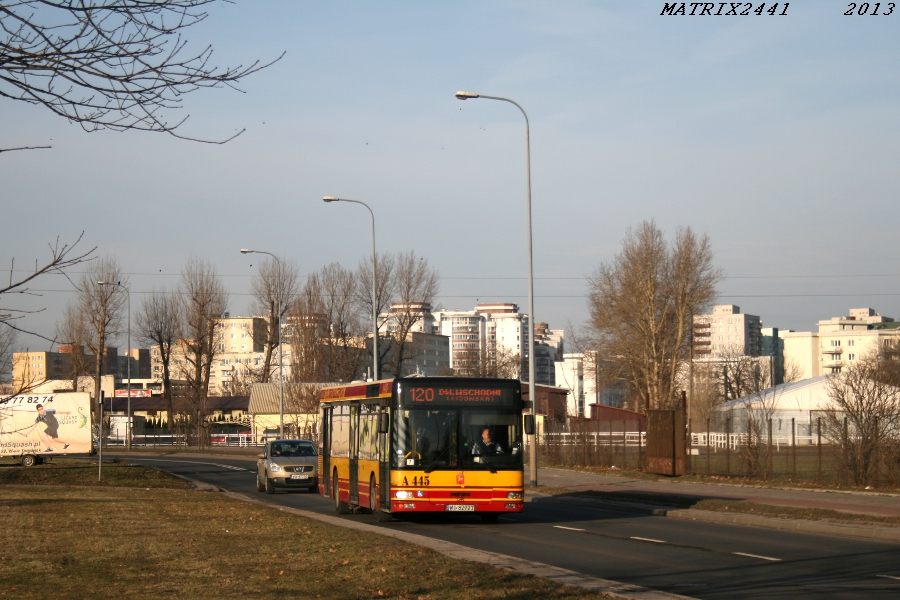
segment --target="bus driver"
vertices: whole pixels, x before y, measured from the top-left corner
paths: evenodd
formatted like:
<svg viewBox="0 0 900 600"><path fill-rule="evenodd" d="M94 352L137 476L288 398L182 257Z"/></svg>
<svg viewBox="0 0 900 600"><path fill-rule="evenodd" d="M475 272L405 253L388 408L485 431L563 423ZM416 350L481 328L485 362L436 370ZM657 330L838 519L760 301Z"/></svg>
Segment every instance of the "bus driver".
<svg viewBox="0 0 900 600"><path fill-rule="evenodd" d="M493 440L490 427L484 427L481 431L481 439L474 444L472 452L476 455L497 454L503 454L502 446L497 442Z"/></svg>

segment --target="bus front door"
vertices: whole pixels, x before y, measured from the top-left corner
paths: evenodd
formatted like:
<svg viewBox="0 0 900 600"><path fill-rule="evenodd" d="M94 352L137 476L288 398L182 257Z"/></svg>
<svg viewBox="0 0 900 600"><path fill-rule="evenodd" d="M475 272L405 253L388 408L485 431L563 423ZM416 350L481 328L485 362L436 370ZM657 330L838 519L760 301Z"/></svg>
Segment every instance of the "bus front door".
<svg viewBox="0 0 900 600"><path fill-rule="evenodd" d="M359 426L360 408L358 404L350 405L350 449L349 462L349 501L351 505L359 505L359 471L358 466L359 444L359 436L360 430Z"/></svg>
<svg viewBox="0 0 900 600"><path fill-rule="evenodd" d="M320 456L321 464L319 472L320 482L322 482L324 491L326 496L330 497L332 493L331 463L330 459L332 439L332 419L333 409L330 407L325 407L322 412L322 422L320 426L321 444Z"/></svg>

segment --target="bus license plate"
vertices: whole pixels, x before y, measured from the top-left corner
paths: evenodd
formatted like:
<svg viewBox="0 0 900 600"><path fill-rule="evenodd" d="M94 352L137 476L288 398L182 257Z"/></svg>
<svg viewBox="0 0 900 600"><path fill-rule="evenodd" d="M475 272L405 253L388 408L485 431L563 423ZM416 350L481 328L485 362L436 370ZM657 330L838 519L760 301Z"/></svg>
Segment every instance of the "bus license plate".
<svg viewBox="0 0 900 600"><path fill-rule="evenodd" d="M475 505L456 504L446 505L446 511L451 512L475 512Z"/></svg>
<svg viewBox="0 0 900 600"><path fill-rule="evenodd" d="M292 474L290 478L293 479L298 479L302 480L310 478L308 474Z"/></svg>

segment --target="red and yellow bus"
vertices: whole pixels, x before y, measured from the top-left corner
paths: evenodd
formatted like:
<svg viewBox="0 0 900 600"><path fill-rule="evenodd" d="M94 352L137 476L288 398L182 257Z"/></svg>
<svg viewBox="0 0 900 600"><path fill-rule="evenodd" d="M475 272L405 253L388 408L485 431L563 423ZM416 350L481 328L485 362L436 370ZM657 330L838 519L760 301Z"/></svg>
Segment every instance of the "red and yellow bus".
<svg viewBox="0 0 900 600"><path fill-rule="evenodd" d="M533 417L524 414L520 381L497 379L412 377L323 388L320 398L319 492L334 500L337 513L368 509L382 521L402 513L443 512L470 512L480 514L485 521L495 521L500 514L523 511L523 486L524 430L533 434Z"/></svg>

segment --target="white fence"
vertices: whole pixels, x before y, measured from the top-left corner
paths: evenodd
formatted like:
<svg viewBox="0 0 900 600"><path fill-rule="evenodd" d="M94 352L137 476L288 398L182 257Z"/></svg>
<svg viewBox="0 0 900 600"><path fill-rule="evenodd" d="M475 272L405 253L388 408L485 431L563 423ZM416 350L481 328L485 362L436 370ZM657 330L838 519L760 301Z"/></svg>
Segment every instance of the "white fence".
<svg viewBox="0 0 900 600"><path fill-rule="evenodd" d="M716 449L736 449L742 446L747 446L749 442L749 434L745 433L729 433L731 434L712 432L703 432L691 434L691 446L696 447L710 447ZM778 448L782 445L786 446L797 445L818 445L818 436L812 435L798 435L794 436L786 435L773 435L771 440L773 445ZM760 443L768 443L768 437L764 434ZM824 439L823 444L828 442Z"/></svg>
<svg viewBox="0 0 900 600"><path fill-rule="evenodd" d="M640 431L604 431L602 432L550 433L538 434L538 443L566 446L573 445L582 445L586 444L596 446L619 445L646 447L646 432Z"/></svg>

